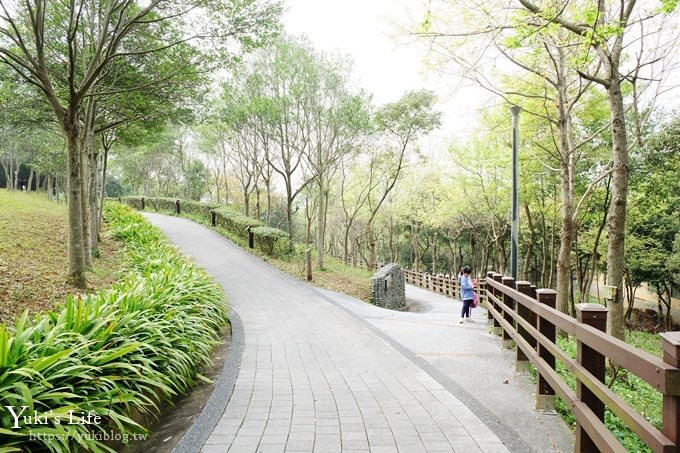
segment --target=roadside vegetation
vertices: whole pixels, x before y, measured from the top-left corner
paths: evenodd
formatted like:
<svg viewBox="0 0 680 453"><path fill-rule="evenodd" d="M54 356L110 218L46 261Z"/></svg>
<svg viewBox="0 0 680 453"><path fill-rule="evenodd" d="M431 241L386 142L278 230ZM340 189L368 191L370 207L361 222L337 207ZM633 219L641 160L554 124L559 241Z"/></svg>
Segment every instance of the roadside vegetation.
<svg viewBox="0 0 680 453"><path fill-rule="evenodd" d="M254 232L254 249L249 249L246 228L250 225L258 226L255 220L238 215L225 206L213 203L205 203L181 199L180 204L180 215L212 228L220 234L282 271L298 279L306 280L307 273L305 248L300 244L295 244L290 250L287 233L268 226ZM323 271L313 267L311 284L323 288L344 293L370 303L371 291L371 278L373 273L364 267L353 267L345 265L341 260L335 257L326 257ZM145 209L175 215L175 199L161 198L146 198ZM123 203L136 208L141 208L141 197L128 196L122 198ZM211 227L210 208L216 208L217 226Z"/></svg>
<svg viewBox="0 0 680 453"><path fill-rule="evenodd" d="M122 269L122 256L117 242L110 237L104 229L92 270L88 271L88 288L84 290L76 288L69 283L64 271L67 266L67 205L48 201L45 196L19 191L0 190L0 198L0 295L0 322L10 323L21 312L28 310L31 314L53 309L57 304L63 302L68 294L91 292L110 287L119 276Z"/></svg>
<svg viewBox="0 0 680 453"><path fill-rule="evenodd" d="M0 406L13 408L15 416L23 410L31 417L13 416L11 411L5 411L0 419L0 444L8 451L116 451L110 437L126 440L148 431L139 421L157 413L160 402L185 393L201 378L200 371L210 363L211 350L219 343L228 319L222 291L205 272L198 268L167 243L159 231L129 207L111 203L106 208L104 217L113 236L124 244L125 276L110 288L93 294L68 296L64 304L32 317L25 313L11 327L0 323Z"/></svg>

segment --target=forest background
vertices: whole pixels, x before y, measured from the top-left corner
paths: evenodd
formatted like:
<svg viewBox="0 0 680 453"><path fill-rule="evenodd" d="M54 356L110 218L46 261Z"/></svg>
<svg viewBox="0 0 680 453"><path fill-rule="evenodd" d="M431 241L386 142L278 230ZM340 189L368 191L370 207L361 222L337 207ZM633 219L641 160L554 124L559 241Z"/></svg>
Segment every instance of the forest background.
<svg viewBox="0 0 680 453"><path fill-rule="evenodd" d="M520 279L558 290L558 309L573 314L575 303L586 301L597 278L620 289L610 304L609 332L622 338L626 304L644 282L658 295L659 310L668 314L680 283L680 117L663 102L676 90L678 19L675 2L565 3L556 9L554 4L430 1L392 22L394 32L420 51L429 68L455 81L464 80L493 95L479 112L478 127L448 145L446 154L425 149L433 132L450 126L432 89L407 90L396 100L378 102L357 84L350 57L316 49L310 39L285 32L280 22L284 5L267 1L92 1L84 2L0 2L0 130L0 187L16 190L44 190L49 198L69 199L69 276L76 286L86 286L84 271L96 253L103 198L132 194L223 202L271 227L283 229L297 243L314 246L316 267L323 268L326 255L398 263L420 271L454 274L466 263L482 276L488 269L507 273L510 248L511 160L510 105L520 105Z"/></svg>

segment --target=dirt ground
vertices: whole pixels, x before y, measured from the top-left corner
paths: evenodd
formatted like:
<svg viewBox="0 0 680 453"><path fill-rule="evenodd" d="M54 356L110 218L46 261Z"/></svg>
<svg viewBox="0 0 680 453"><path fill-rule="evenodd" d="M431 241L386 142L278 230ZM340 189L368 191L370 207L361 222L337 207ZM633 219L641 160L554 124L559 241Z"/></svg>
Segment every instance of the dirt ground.
<svg viewBox="0 0 680 453"><path fill-rule="evenodd" d="M147 440L132 442L125 448L115 448L123 453L162 453L171 452L172 450L192 424L194 420L201 412L212 393L215 384L201 383L187 395L175 401L173 405L167 405L163 408L159 419L148 425L151 433ZM214 382L220 375L231 345L231 334L227 333L223 339L223 343L215 352L212 359L214 364L202 374Z"/></svg>

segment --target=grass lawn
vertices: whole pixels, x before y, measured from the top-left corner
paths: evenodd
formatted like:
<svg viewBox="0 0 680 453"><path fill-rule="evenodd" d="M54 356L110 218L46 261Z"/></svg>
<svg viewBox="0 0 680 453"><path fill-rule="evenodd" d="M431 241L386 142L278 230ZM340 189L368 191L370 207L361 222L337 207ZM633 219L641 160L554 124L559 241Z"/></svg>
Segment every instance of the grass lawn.
<svg viewBox="0 0 680 453"><path fill-rule="evenodd" d="M356 268L346 265L336 258L326 256L324 259L324 270L319 270L314 266L312 270L312 284L327 289L347 294L363 301L369 301L371 294L371 278L374 273L365 268ZM291 275L301 279L306 279L306 267L302 256L296 256L287 261L279 259L269 258L268 262L279 269ZM315 263L315 255L312 256L313 263Z"/></svg>
<svg viewBox="0 0 680 453"><path fill-rule="evenodd" d="M45 194L24 193L19 191L11 192L1 188L0 193L0 321L11 324L15 316L27 309L31 312L48 310L64 300L66 295L77 292L67 281L68 258L67 253L67 205L47 201ZM101 257L94 260L94 269L87 273L89 290L94 291L111 286L116 279L122 266L116 242L104 236L99 248Z"/></svg>

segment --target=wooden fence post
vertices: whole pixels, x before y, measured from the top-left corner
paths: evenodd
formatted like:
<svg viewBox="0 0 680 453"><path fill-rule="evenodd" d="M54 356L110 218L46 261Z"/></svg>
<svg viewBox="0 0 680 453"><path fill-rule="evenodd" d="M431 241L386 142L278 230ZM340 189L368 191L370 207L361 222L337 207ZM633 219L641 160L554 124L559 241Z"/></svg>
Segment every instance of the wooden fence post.
<svg viewBox="0 0 680 453"><path fill-rule="evenodd" d="M525 372L529 371L529 366L530 362L528 358L518 346L516 349L516 370L519 372ZM531 323L531 315L532 311L523 304L519 302L515 301L516 306L516 310L519 316L524 320ZM531 292L531 283L526 281L518 281L515 285L517 291L525 295L530 296ZM516 328L523 339L535 347L536 342L532 335L523 327L518 324Z"/></svg>
<svg viewBox="0 0 680 453"><path fill-rule="evenodd" d="M216 212L213 210L215 209L210 209L210 212L209 210L211 217L211 223L212 227L215 227L216 225Z"/></svg>
<svg viewBox="0 0 680 453"><path fill-rule="evenodd" d="M143 197L141 197L141 210L145 210L145 198Z"/></svg>
<svg viewBox="0 0 680 453"><path fill-rule="evenodd" d="M507 311L515 311L515 302L513 298L507 294L503 294L503 304L505 307L503 311L503 320L514 326L514 321L511 314ZM513 349L514 342L510 333L503 329L502 336L502 347L505 349ZM502 285L515 289L515 280L511 277L502 277Z"/></svg>
<svg viewBox="0 0 680 453"><path fill-rule="evenodd" d="M312 265L311 252L311 248L307 248L306 251L306 261L307 281L312 281ZM249 231L249 236L251 233L249 229Z"/></svg>
<svg viewBox="0 0 680 453"><path fill-rule="evenodd" d="M489 294L494 294L493 290L487 283L486 296L487 304L487 308L488 308L492 305L491 301L489 297ZM488 309L487 312L487 324L489 327L493 325L493 317L490 311ZM494 272L487 272L487 279L486 277L487 282L493 280L493 278Z"/></svg>
<svg viewBox="0 0 680 453"><path fill-rule="evenodd" d="M666 436L678 446L680 442L680 396L674 395L667 395L663 394L663 412L662 433ZM680 332L668 332L661 333L663 350L663 361L675 367L680 369Z"/></svg>
<svg viewBox="0 0 680 453"><path fill-rule="evenodd" d="M181 214L180 201L181 200L176 200L175 205L175 212L178 216L179 215Z"/></svg>
<svg viewBox="0 0 680 453"><path fill-rule="evenodd" d="M577 345L577 361L597 379L603 383L605 379L605 356L596 350L578 340ZM593 327L602 332L606 332L606 326L608 309L600 304L585 303L576 305L577 321ZM578 381L576 391L577 397L586 404L599 420L604 421L605 409L604 403L590 390L582 382ZM582 427L577 425L576 432L576 443L575 452L599 452L598 448Z"/></svg>
<svg viewBox="0 0 680 453"><path fill-rule="evenodd" d="M539 372L537 380L536 405L536 410L554 410L555 404L555 391ZM556 339L556 330L555 325L538 316L537 325L539 332L546 337L548 341L554 343ZM540 303L555 309L556 303L556 292L551 289L539 289L537 292L537 301ZM538 355L553 369L555 369L555 357L544 347L538 343Z"/></svg>
<svg viewBox="0 0 680 453"><path fill-rule="evenodd" d="M496 335L499 335L501 332L501 326L499 322L493 317L493 330ZM500 283L502 280L502 274L494 273L493 276L493 280ZM497 312L501 312L500 307L497 303L493 302L493 307ZM499 290L494 289L493 293L498 299L501 294Z"/></svg>

